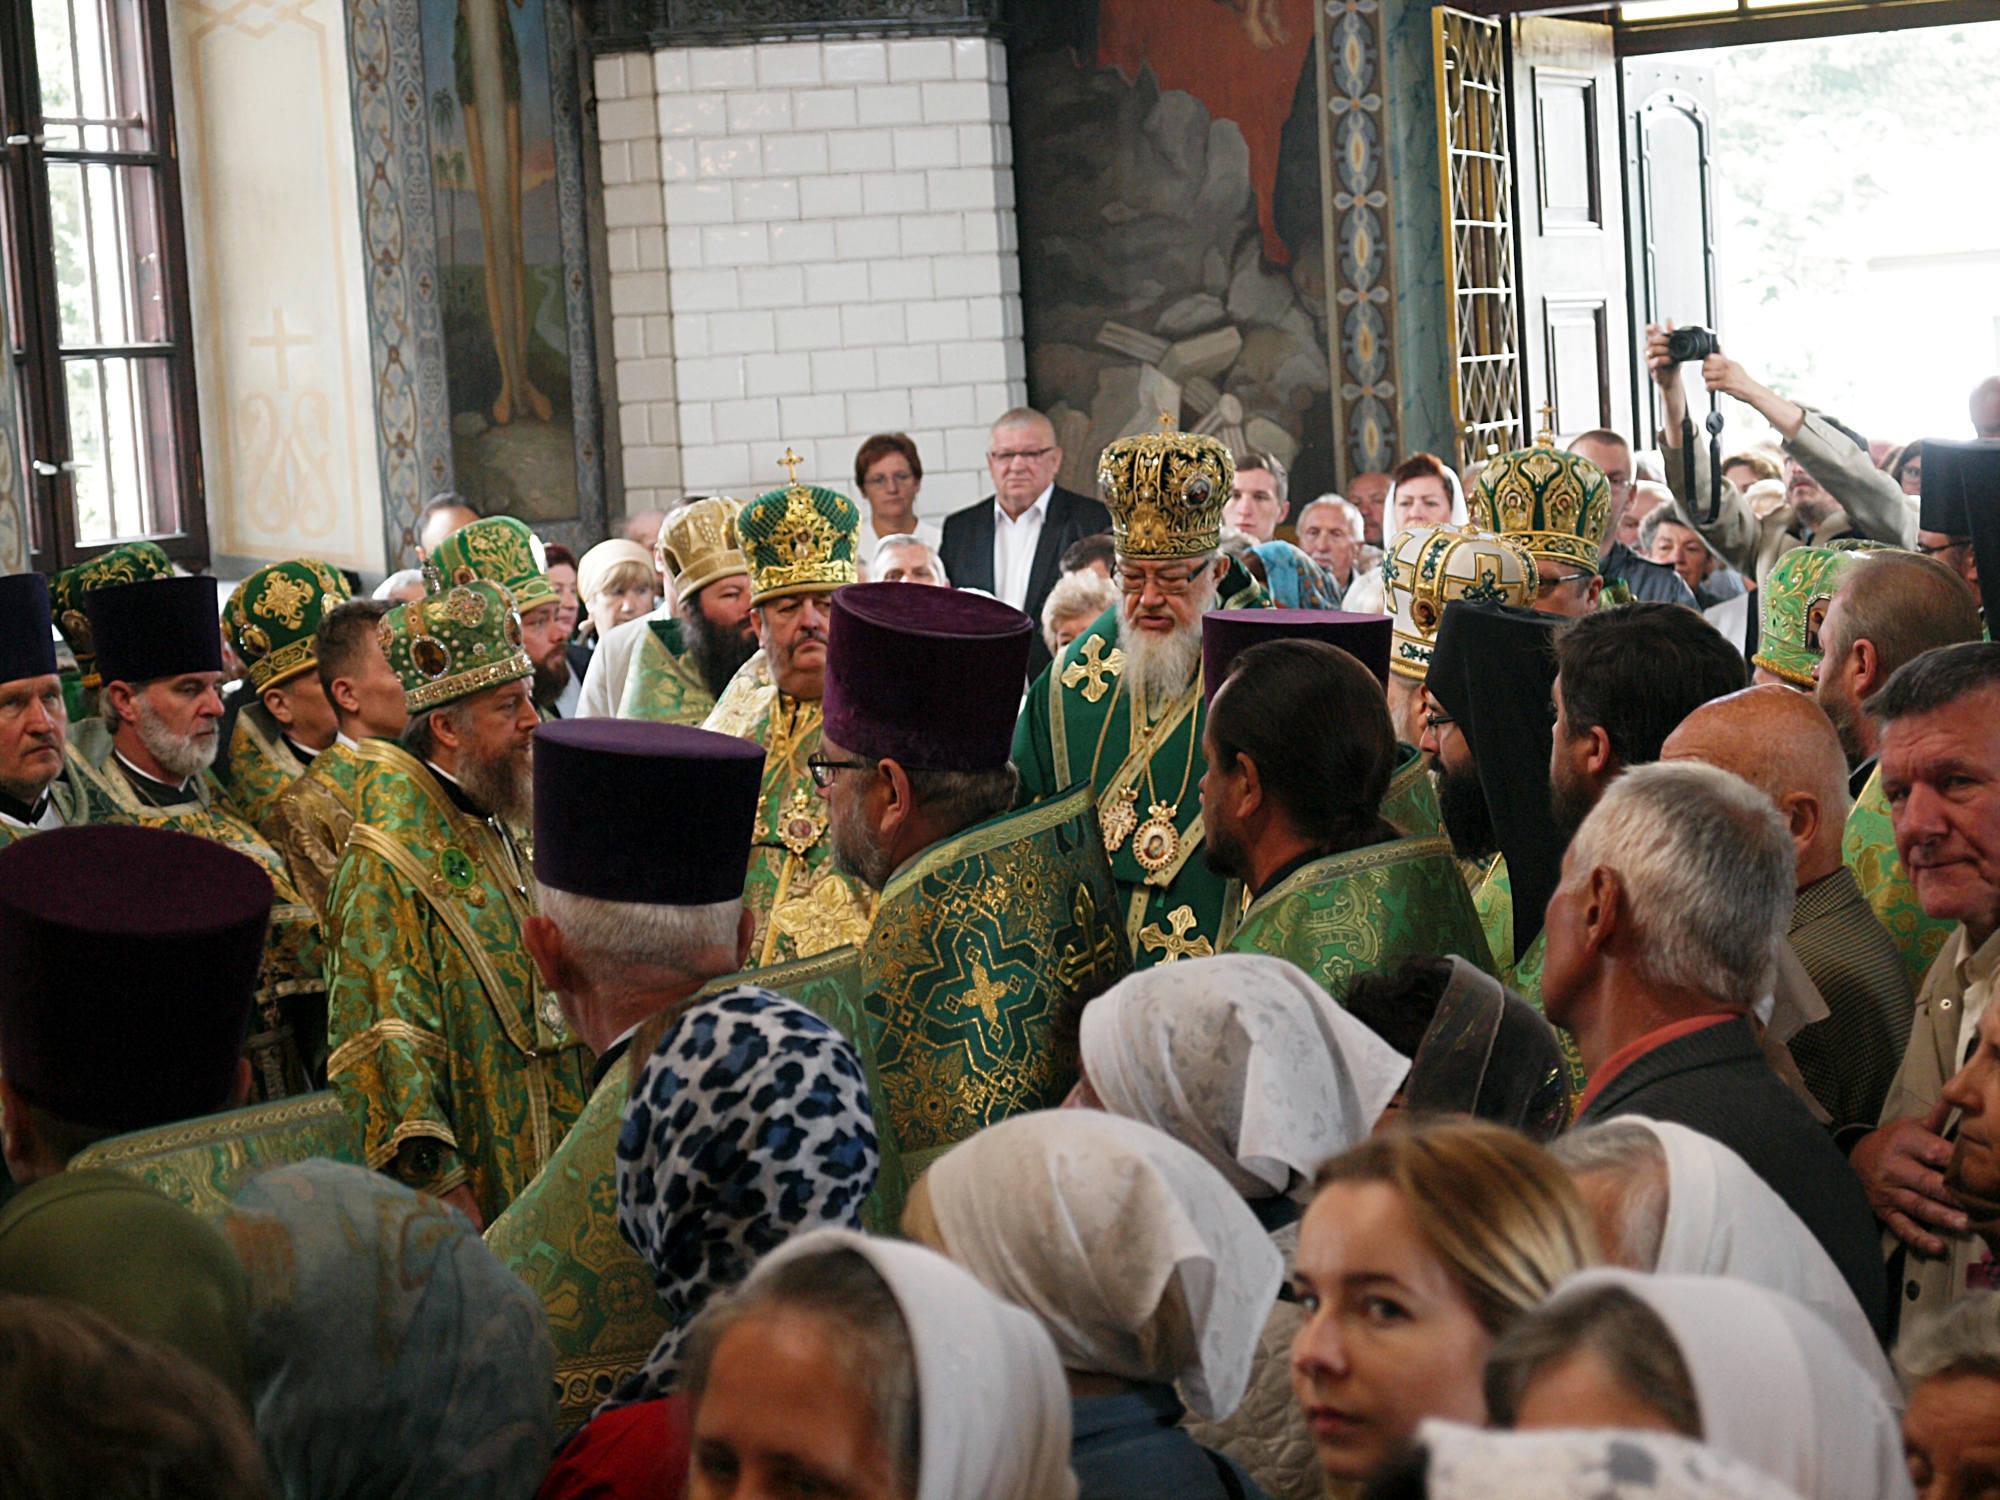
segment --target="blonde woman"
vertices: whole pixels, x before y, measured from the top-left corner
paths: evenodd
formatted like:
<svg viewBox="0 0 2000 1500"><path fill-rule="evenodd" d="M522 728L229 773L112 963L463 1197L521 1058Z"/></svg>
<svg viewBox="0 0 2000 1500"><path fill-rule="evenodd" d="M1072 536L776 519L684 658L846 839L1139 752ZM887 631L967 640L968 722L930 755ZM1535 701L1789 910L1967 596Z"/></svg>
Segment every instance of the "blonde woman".
<svg viewBox="0 0 2000 1500"><path fill-rule="evenodd" d="M1481 1373L1496 1338L1566 1278L1599 1259L1591 1219L1563 1168L1525 1137L1490 1123L1452 1121L1384 1132L1321 1166L1300 1231L1293 1286L1306 1320L1292 1347L1292 1383L1328 1477L1338 1482L1358 1480L1408 1448L1421 1421L1435 1417L1481 1426L1487 1420Z"/></svg>
<svg viewBox="0 0 2000 1500"><path fill-rule="evenodd" d="M637 543L620 537L600 543L586 552L577 567L576 590L598 640L617 626L650 613L658 603L660 582L651 551Z"/></svg>

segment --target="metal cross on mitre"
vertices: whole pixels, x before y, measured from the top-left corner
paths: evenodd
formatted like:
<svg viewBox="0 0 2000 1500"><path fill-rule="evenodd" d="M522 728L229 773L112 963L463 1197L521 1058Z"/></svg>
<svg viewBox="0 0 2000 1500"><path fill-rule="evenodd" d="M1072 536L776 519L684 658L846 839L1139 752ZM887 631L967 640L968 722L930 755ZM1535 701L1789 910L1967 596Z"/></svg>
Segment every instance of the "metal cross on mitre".
<svg viewBox="0 0 2000 1500"><path fill-rule="evenodd" d="M788 475L788 484L797 485L796 469L804 462L788 445L784 455L778 462L780 466L786 468Z"/></svg>

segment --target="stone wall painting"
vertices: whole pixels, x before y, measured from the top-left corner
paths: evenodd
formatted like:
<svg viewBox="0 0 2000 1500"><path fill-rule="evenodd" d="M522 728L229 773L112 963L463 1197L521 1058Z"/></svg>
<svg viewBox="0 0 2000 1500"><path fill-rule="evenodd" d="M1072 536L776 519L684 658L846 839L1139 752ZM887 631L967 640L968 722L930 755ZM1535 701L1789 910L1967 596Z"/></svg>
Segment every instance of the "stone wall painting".
<svg viewBox="0 0 2000 1500"><path fill-rule="evenodd" d="M1315 46L1314 0L1104 0L1081 6L1061 0L1021 0L1009 9L1016 184L1031 399L1054 419L1066 456L1061 483L1093 493L1096 460L1104 444L1175 414L1183 429L1213 433L1233 448L1274 451L1290 468L1293 507L1336 485Z"/></svg>

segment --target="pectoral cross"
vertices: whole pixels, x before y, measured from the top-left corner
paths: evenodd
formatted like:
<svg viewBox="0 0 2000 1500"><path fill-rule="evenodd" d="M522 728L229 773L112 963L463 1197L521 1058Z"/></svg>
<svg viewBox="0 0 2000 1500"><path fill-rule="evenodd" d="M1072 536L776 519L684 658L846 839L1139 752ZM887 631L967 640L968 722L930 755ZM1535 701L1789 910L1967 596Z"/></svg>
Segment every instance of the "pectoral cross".
<svg viewBox="0 0 2000 1500"><path fill-rule="evenodd" d="M1093 705L1103 697L1108 688L1107 676L1113 678L1121 674L1126 657L1121 649L1113 648L1107 656L1100 657L1103 647L1103 637L1093 634L1084 645L1082 659L1073 662L1062 671L1061 680L1064 687L1074 687L1088 679L1081 695Z"/></svg>
<svg viewBox="0 0 2000 1500"><path fill-rule="evenodd" d="M1172 911L1167 918L1172 933L1163 932L1157 924L1150 923L1140 931L1140 941L1149 950L1164 952L1160 962L1164 964L1186 957L1211 957L1215 950L1206 936L1189 941L1184 934L1197 922L1191 906L1185 905Z"/></svg>
<svg viewBox="0 0 2000 1500"><path fill-rule="evenodd" d="M788 445L785 454L778 462L780 466L786 468L788 472L788 483L795 486L797 482L796 470L804 462Z"/></svg>
<svg viewBox="0 0 2000 1500"><path fill-rule="evenodd" d="M1064 945L1056 970L1057 983L1069 994L1079 994L1085 982L1102 974L1106 978L1115 978L1118 972L1119 941L1116 931L1107 925L1099 926L1096 905L1087 886L1079 885L1072 904L1072 918L1082 932L1081 941Z"/></svg>

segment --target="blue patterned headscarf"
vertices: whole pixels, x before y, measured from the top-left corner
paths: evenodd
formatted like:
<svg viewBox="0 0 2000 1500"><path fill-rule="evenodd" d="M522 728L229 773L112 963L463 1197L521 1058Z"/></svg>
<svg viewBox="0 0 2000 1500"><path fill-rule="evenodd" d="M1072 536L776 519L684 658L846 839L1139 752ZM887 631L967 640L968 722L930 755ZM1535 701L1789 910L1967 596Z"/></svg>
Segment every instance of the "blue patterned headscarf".
<svg viewBox="0 0 2000 1500"><path fill-rule="evenodd" d="M460 1214L377 1173L351 1165L317 1159L262 1173L242 1187L221 1227L244 1263L250 1285L250 1373L258 1442L283 1500L381 1500L418 1495L446 1500L527 1500L539 1486L554 1434L553 1350L539 1298L502 1264Z"/></svg>
<svg viewBox="0 0 2000 1500"><path fill-rule="evenodd" d="M712 1295L741 1281L760 1257L795 1235L824 1226L854 1227L879 1169L879 1153L862 1064L852 1045L823 1019L779 994L744 984L694 1006L668 1031L645 1064L624 1115L616 1156L619 1229L650 1267L673 1325L613 1404L649 1399L671 1391L687 1326Z"/></svg>
<svg viewBox="0 0 2000 1500"><path fill-rule="evenodd" d="M1283 608L1334 610L1340 607L1342 594L1333 577L1320 563L1290 543L1279 540L1260 544L1250 549L1264 565L1267 586L1277 606Z"/></svg>

